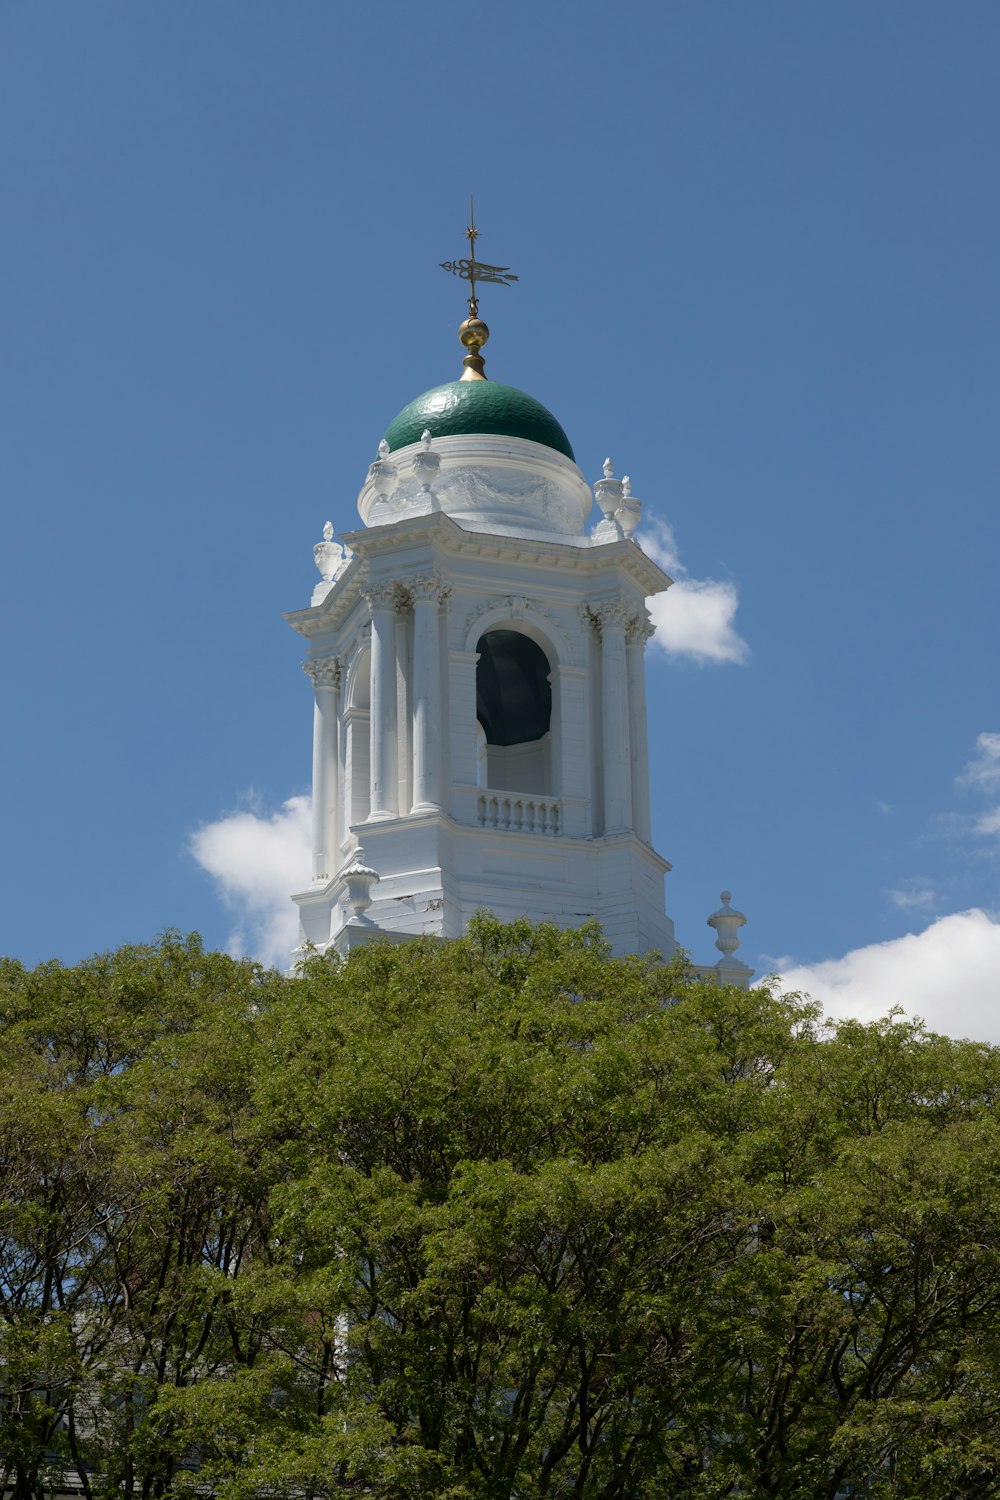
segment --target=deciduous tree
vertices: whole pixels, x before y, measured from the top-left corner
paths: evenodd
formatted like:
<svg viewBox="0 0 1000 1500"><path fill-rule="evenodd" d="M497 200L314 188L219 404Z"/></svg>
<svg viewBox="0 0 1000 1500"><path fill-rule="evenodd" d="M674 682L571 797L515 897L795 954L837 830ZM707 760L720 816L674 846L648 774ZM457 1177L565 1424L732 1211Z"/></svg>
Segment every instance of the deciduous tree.
<svg viewBox="0 0 1000 1500"><path fill-rule="evenodd" d="M346 962L317 957L286 979L172 937L70 969L5 970L2 990L0 1288L5 1316L2 1452L7 1486L23 1497L47 1494L64 1464L78 1464L90 1495L191 1488L239 1500L260 1494L490 1500L569 1495L642 1500L671 1496L986 1498L1000 1485L1000 1144L995 1117L1000 1055L988 1047L936 1037L898 1015L874 1025L824 1026L808 1001L690 982L680 964L610 959L595 928L572 933L481 918L462 941L368 946Z"/></svg>

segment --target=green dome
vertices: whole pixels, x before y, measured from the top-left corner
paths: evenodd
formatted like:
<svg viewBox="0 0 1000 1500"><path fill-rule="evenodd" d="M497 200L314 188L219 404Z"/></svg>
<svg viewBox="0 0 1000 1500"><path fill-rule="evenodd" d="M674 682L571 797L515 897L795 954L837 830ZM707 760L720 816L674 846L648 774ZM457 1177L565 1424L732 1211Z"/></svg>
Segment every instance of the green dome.
<svg viewBox="0 0 1000 1500"><path fill-rule="evenodd" d="M487 380L453 381L428 391L407 405L394 419L384 435L391 452L419 441L426 428L435 437L468 434L491 434L527 439L549 447L574 460L574 453L562 426L548 410L530 396L512 387Z"/></svg>

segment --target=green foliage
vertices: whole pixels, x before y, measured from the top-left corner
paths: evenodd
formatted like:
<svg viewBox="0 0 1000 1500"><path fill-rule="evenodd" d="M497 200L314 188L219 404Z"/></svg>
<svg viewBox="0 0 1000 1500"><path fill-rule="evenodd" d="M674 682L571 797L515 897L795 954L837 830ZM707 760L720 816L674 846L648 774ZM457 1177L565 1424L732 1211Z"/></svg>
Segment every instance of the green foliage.
<svg viewBox="0 0 1000 1500"><path fill-rule="evenodd" d="M809 1003L688 981L681 966L610 958L595 927L572 933L481 917L462 941L369 946L344 963L315 957L289 979L172 935L71 968L0 966L0 1482L17 1496L44 1497L75 1467L89 1496L209 1491L227 1499L362 1494L387 1500L521 1500L544 1495L656 1500L666 1496L986 1498L1000 1486L1000 1053L932 1035L897 1015L880 1024L823 1027Z"/></svg>

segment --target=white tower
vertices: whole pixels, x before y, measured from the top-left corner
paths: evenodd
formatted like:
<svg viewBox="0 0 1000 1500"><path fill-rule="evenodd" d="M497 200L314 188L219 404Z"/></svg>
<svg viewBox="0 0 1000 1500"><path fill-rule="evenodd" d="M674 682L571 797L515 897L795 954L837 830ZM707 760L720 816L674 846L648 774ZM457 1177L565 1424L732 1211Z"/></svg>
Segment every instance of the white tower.
<svg viewBox="0 0 1000 1500"><path fill-rule="evenodd" d="M403 410L389 427L357 498L363 528L344 535L346 551L333 541L329 523L314 551L322 577L309 606L286 617L310 645L305 667L314 687L312 884L297 896L303 942L344 951L374 934L458 936L478 907L507 920L521 914L571 927L596 916L615 952L674 951L673 925L663 910L663 878L670 865L651 847L644 652L651 629L644 601L672 582L632 539L642 508L608 460L594 489L603 519L587 534L593 500L562 427L544 407L520 391L485 379L481 350L489 331L474 315L459 330L467 352L461 379L427 392Z"/></svg>

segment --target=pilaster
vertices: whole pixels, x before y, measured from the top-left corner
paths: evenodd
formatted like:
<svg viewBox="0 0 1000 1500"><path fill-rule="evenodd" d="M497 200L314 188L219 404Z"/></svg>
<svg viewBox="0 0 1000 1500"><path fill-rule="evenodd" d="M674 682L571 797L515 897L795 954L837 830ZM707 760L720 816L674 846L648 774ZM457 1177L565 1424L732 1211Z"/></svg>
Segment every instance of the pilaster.
<svg viewBox="0 0 1000 1500"><path fill-rule="evenodd" d="M333 656L309 659L302 664L313 685L314 695L312 802L313 882L322 882L331 878L339 865L339 803L338 704L341 676L341 661Z"/></svg>
<svg viewBox="0 0 1000 1500"><path fill-rule="evenodd" d="M590 610L600 629L602 662L602 744L605 834L612 835L629 831L632 825L631 757L625 632L634 615L622 601L610 600L593 604Z"/></svg>
<svg viewBox="0 0 1000 1500"><path fill-rule="evenodd" d="M413 810L417 812L435 810L442 806L442 718L440 608L452 591L438 573L407 575L406 582L413 600L414 628L412 701L413 705Z"/></svg>
<svg viewBox="0 0 1000 1500"><path fill-rule="evenodd" d="M461 822L474 823L477 794L477 753L476 666L479 659L478 653L452 649L448 655L450 698L450 756L452 771L452 812Z"/></svg>
<svg viewBox="0 0 1000 1500"><path fill-rule="evenodd" d="M393 582L368 582L362 593L370 608L372 630L371 643L371 715L369 820L396 817L398 810L396 651L396 616L400 601L398 585Z"/></svg>
<svg viewBox="0 0 1000 1500"><path fill-rule="evenodd" d="M634 614L626 628L626 649L630 737L633 824L636 834L647 844L651 844L651 816L646 687L644 664L645 645L655 628L646 616Z"/></svg>

